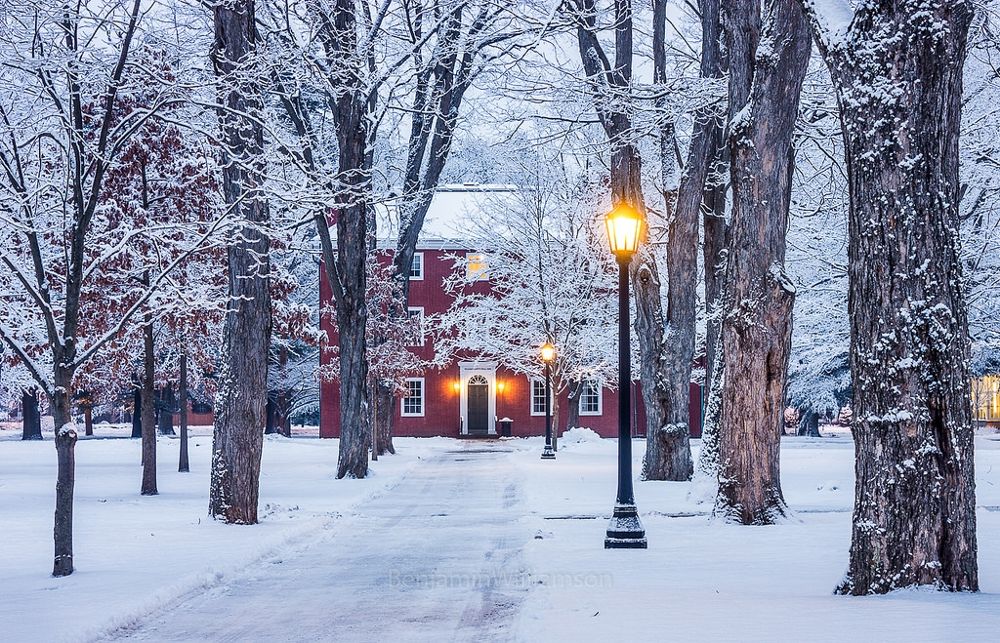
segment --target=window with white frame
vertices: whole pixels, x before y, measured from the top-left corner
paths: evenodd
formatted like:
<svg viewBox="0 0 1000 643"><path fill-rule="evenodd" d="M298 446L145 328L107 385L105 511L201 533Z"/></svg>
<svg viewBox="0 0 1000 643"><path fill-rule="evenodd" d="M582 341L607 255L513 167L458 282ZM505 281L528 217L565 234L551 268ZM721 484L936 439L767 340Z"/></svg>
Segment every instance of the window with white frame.
<svg viewBox="0 0 1000 643"><path fill-rule="evenodd" d="M411 280L424 280L424 254L421 252L414 253L411 263L409 278Z"/></svg>
<svg viewBox="0 0 1000 643"><path fill-rule="evenodd" d="M587 381L583 383L580 395L579 406L579 414L582 416L598 416L602 415L602 393L603 389L599 382L593 381Z"/></svg>
<svg viewBox="0 0 1000 643"><path fill-rule="evenodd" d="M545 380L542 378L535 377L530 380L531 401L530 402L530 412L532 416L545 416Z"/></svg>
<svg viewBox="0 0 1000 643"><path fill-rule="evenodd" d="M405 380L405 394L401 401L401 415L405 417L420 417L424 416L424 378L409 378Z"/></svg>
<svg viewBox="0 0 1000 643"><path fill-rule="evenodd" d="M410 344L412 346L424 346L424 307L410 307L408 310L409 317L413 325L413 338Z"/></svg>

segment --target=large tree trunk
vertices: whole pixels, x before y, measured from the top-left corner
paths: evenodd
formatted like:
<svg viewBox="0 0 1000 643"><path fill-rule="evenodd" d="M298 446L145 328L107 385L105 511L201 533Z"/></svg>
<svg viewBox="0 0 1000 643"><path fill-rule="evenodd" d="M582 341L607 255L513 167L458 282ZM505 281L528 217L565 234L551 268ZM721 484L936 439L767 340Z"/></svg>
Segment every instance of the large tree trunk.
<svg viewBox="0 0 1000 643"><path fill-rule="evenodd" d="M253 0L235 0L214 6L215 45L213 55L220 82L220 118L224 147L223 177L225 201L233 206L241 222L227 250L230 301L224 324L220 385L215 411L209 514L230 524L253 524L257 522L257 509L271 326L269 286L269 240L263 229L269 219L268 203L259 191L264 179L263 130L257 119L262 109L261 90L254 74L259 71L252 65L257 44Z"/></svg>
<svg viewBox="0 0 1000 643"><path fill-rule="evenodd" d="M188 388L187 365L187 353L182 351L179 357L179 391L178 393L180 433L179 459L178 468L178 472L189 472L189 446L188 423Z"/></svg>
<svg viewBox="0 0 1000 643"><path fill-rule="evenodd" d="M22 440L43 440L41 429L41 417L39 407L39 401L35 389L22 391Z"/></svg>
<svg viewBox="0 0 1000 643"><path fill-rule="evenodd" d="M856 489L849 571L839 592L858 595L885 592L912 585L933 585L952 590L978 590L973 436L970 394L968 322L959 251L959 142L963 70L972 3L903 1L863 4L846 34L847 44L823 51L838 94L850 194L849 231L849 301L854 418L852 426L856 452Z"/></svg>
<svg viewBox="0 0 1000 643"><path fill-rule="evenodd" d="M806 20L797 0L766 0L763 39L769 43L769 53L757 55L755 39L746 37L756 31L757 0L729 0L730 75L741 83L750 83L744 106L730 125L730 139L733 200L730 243L726 269L722 334L724 380L719 431L720 471L715 514L743 524L770 524L787 511L780 487L779 458L791 333L791 315L795 291L784 270L785 247L794 153L792 143L801 87L809 60L810 36Z"/></svg>
<svg viewBox="0 0 1000 643"><path fill-rule="evenodd" d="M367 313L364 297L364 266L352 276L353 286L344 290L345 304L337 307L340 356L340 423L341 431L337 477L365 478L368 468L368 447L370 440L367 395L367 362L365 338ZM344 248L351 254L364 254L364 245L357 249ZM358 259L355 255L350 259L345 258L346 262L357 263ZM350 246L338 239L338 245Z"/></svg>
<svg viewBox="0 0 1000 643"><path fill-rule="evenodd" d="M50 397L50 408L54 419L55 439L57 458L56 504L54 516L54 555L53 576L67 576L74 572L73 555L73 503L75 479L75 449L77 434L72 421L70 396L72 373L56 365L54 381L54 392ZM56 349L57 358L62 351Z"/></svg>
<svg viewBox="0 0 1000 643"><path fill-rule="evenodd" d="M152 324L150 313L146 313L143 329L144 346L142 404L142 468L141 495L157 495L156 460L156 404L154 386L154 346Z"/></svg>
<svg viewBox="0 0 1000 643"><path fill-rule="evenodd" d="M711 123L706 135L712 152L703 195L703 246L702 250L706 309L705 354L705 379L703 387L706 403L702 426L702 436L697 468L698 474L705 481L715 481L718 473L718 431L722 400L721 353L719 347L721 339L721 299L725 251L728 241L727 204L727 187L728 147L725 143L723 119L718 115ZM723 33L721 22L721 8L719 0L703 0L700 4L702 15L702 75L706 77L722 76L726 58L720 44ZM714 49L715 56L707 56L709 49ZM731 120L735 111L730 112Z"/></svg>

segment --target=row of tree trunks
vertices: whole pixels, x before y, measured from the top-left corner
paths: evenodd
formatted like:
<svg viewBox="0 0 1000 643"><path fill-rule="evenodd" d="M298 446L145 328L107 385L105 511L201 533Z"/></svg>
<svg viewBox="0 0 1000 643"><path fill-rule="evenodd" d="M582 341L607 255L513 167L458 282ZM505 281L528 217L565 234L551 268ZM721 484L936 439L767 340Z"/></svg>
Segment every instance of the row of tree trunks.
<svg viewBox="0 0 1000 643"><path fill-rule="evenodd" d="M881 593L912 585L934 585L952 590L977 590L978 584L973 437L970 391L968 322L959 249L959 142L964 64L973 3L905 0L861 4L843 41L831 45L820 21L813 23L838 96L849 186L849 300L856 486L849 571L839 592L853 594Z"/></svg>
<svg viewBox="0 0 1000 643"><path fill-rule="evenodd" d="M269 239L265 230L269 220L268 203L260 191L265 175L263 152L262 93L254 71L258 35L253 0L235 0L213 5L215 37L213 60L220 81L219 114L223 146L223 184L225 201L234 209L238 222L227 247L229 305L225 316L218 396L215 409L209 515L228 523L253 524L257 522L260 466L267 391L268 353L270 345L271 323Z"/></svg>
<svg viewBox="0 0 1000 643"><path fill-rule="evenodd" d="M791 334L791 316L795 290L784 270L785 248L794 154L792 143L801 87L808 63L811 42L808 24L797 0L766 0L762 24L757 0L727 0L731 94L730 150L732 181L732 208L730 238L725 277L722 321L723 381L719 435L719 483L715 514L743 524L770 524L786 513L780 482L779 459ZM769 52L758 55L758 38L768 41Z"/></svg>

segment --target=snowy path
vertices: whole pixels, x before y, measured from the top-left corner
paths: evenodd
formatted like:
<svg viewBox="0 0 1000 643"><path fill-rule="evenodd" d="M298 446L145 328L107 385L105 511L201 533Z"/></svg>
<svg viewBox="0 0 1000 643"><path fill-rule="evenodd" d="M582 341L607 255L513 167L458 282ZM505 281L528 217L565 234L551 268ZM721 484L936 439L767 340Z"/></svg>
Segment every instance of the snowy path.
<svg viewBox="0 0 1000 643"><path fill-rule="evenodd" d="M521 548L532 536L524 520L520 489L506 448L498 444L467 443L437 454L407 475L397 486L333 525L302 550L249 567L239 577L170 605L133 628L117 632L117 640L195 641L434 640L510 640L509 626L528 590L527 575L522 567Z"/></svg>

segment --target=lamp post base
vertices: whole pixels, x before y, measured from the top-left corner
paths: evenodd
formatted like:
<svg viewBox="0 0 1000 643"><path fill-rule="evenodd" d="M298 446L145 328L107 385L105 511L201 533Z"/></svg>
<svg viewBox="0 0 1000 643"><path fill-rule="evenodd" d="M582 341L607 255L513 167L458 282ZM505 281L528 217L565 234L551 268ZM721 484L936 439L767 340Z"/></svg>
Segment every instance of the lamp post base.
<svg viewBox="0 0 1000 643"><path fill-rule="evenodd" d="M555 459L556 455L551 446L552 445L546 445L543 450L543 452L541 455L541 459Z"/></svg>
<svg viewBox="0 0 1000 643"><path fill-rule="evenodd" d="M625 505L616 504L613 515L609 523L605 541L605 549L628 548L647 549L647 542L644 529L639 518L635 504Z"/></svg>

